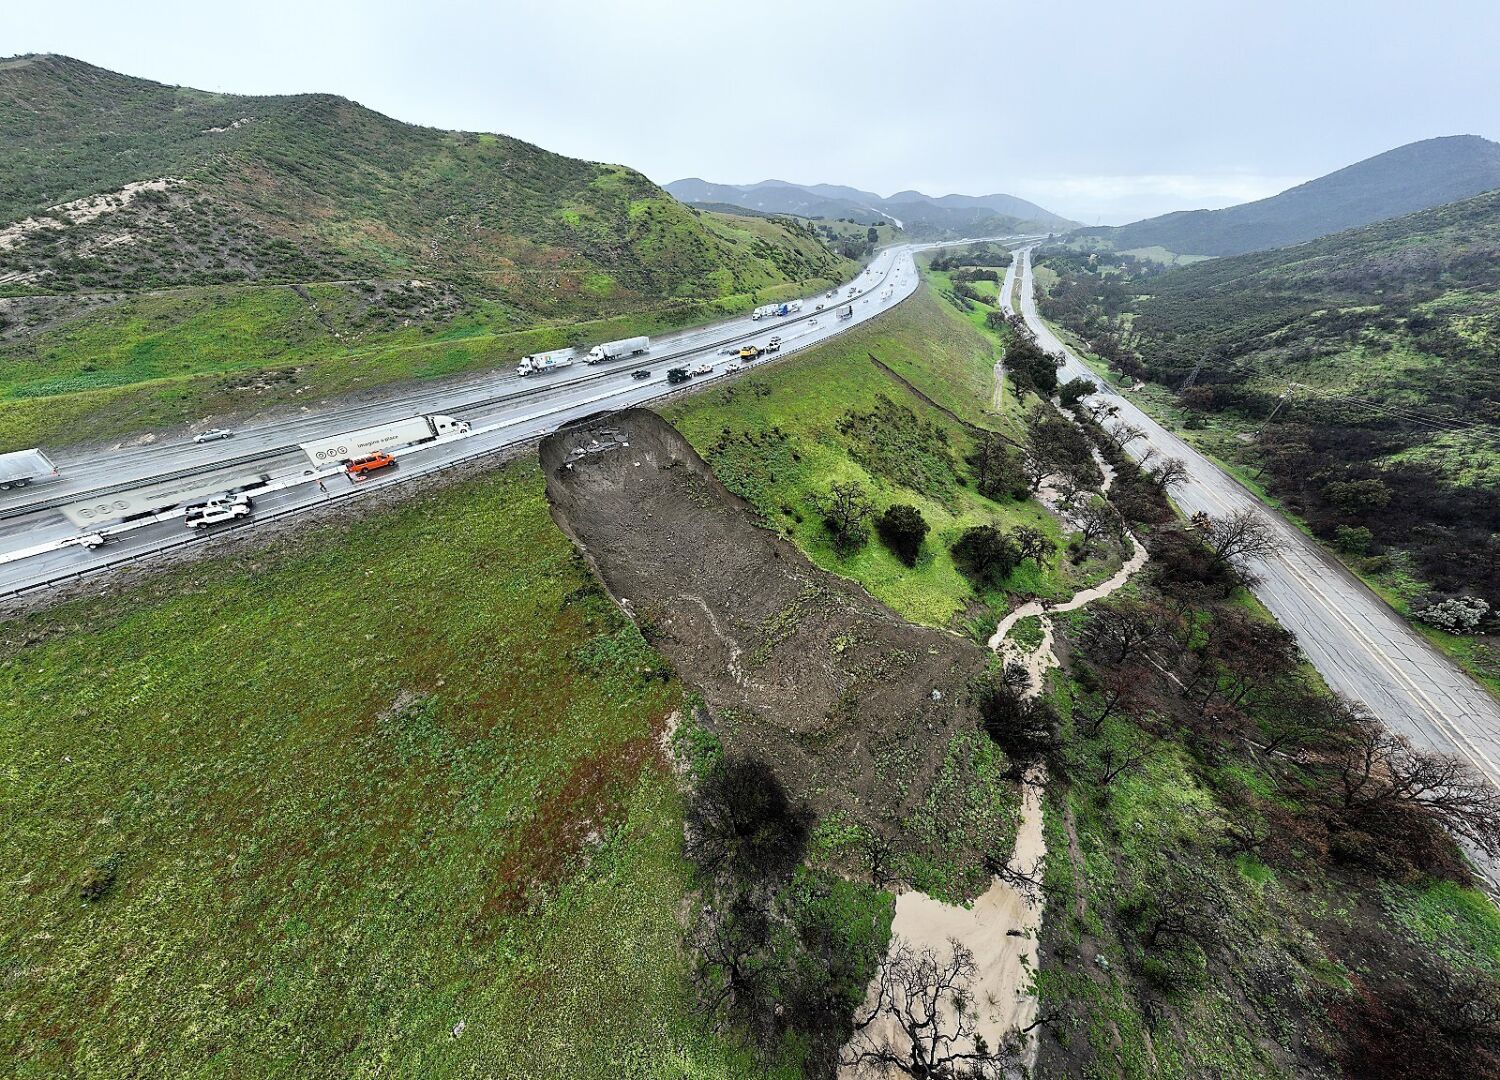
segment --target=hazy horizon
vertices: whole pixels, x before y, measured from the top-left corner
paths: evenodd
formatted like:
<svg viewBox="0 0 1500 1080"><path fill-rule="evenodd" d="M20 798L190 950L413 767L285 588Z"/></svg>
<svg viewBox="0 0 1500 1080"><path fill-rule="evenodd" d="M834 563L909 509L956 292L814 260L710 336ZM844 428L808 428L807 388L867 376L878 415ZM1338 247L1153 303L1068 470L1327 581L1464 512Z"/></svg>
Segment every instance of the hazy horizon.
<svg viewBox="0 0 1500 1080"><path fill-rule="evenodd" d="M499 12L471 3L437 0L414 14L390 1L310 5L267 0L252 21L175 0L119 5L84 0L66 20L41 9L10 12L0 53L52 52L160 82L240 94L333 92L413 124L505 133L572 156L628 164L660 183L693 176L719 183L753 183L769 178L848 185L887 194L912 187L932 195L1007 192L1088 224L1114 224L1173 210L1213 208L1260 198L1403 144L1452 133L1494 137L1500 86L1486 77L1489 43L1500 38L1500 9L1466 0L1448 0L1420 9L1383 0L1348 10L1383 34L1349 34L1348 15L1278 0L1252 8L1168 0L1145 12L1088 0L1066 9L1000 11L971 1L949 6L940 20L919 19L891 0L850 8L769 0L748 19L743 10L704 5L686 19L660 0L624 9L584 0ZM1435 58L1412 79L1410 56Z"/></svg>

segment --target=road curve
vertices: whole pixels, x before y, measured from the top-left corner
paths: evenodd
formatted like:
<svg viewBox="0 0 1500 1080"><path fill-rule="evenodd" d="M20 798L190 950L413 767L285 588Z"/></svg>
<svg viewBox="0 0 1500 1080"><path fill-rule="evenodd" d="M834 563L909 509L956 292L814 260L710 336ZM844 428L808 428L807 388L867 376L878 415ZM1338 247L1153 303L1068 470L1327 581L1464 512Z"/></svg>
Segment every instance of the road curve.
<svg viewBox="0 0 1500 1080"><path fill-rule="evenodd" d="M1461 755L1495 786L1500 787L1500 704L1315 542L1290 524L1212 462L1122 396L1102 387L1119 410L1119 420L1144 430L1146 437L1130 445L1131 456L1139 458L1148 450L1185 461L1191 479L1174 492L1174 500L1188 515L1201 511L1215 517L1250 507L1271 524L1283 545L1280 555L1256 564L1255 595L1298 640L1301 647L1332 689L1364 703L1387 727L1408 737L1418 747ZM1101 381L1040 319L1036 307L1030 247L1017 252L1022 274L1021 307L1023 317L1042 347L1064 357L1064 374ZM1500 884L1499 868L1490 860L1481 860L1492 885Z"/></svg>
<svg viewBox="0 0 1500 1080"><path fill-rule="evenodd" d="M446 385L415 387L384 401L340 405L242 428L233 439L201 446L190 441L81 455L56 455L65 480L0 496L0 597L34 591L201 540L183 528L179 512L145 519L112 533L104 546L92 551L74 543L81 531L64 518L59 507L104 492L217 471L227 467L272 477L268 488L254 491L256 513L236 528L314 508L327 501L405 481L536 438L571 420L594 412L643 404L679 389L666 382L666 369L675 366L715 365L714 381L739 361L724 352L747 342L762 345L774 334L784 339L780 355L795 353L895 307L918 287L913 252L932 245L906 245L882 251L862 274L838 289L836 298L814 296L797 316L757 321L742 317L655 338L650 355L597 368L580 366L523 379L504 369ZM398 467L353 485L337 470L317 477L296 444L329 434L427 412L450 413L472 423L471 435L396 451ZM837 319L836 309L851 304L852 318ZM635 370L648 370L648 378L631 378ZM994 238L1014 243L1028 238ZM690 387L711 379L694 379Z"/></svg>

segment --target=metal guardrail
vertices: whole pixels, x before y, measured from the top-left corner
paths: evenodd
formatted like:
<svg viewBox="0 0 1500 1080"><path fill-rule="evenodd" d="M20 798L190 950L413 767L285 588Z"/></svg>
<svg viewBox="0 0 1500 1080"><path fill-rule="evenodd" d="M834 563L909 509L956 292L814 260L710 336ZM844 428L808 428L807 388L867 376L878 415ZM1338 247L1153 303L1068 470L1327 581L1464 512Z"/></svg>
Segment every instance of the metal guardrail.
<svg viewBox="0 0 1500 1080"><path fill-rule="evenodd" d="M301 505L287 507L225 523L206 536L190 534L151 549L96 563L80 570L52 577L47 580L0 591L0 599L14 599L173 553L183 548L347 500L386 490L494 456L516 451L532 443L538 443L551 432L542 432L426 467L403 476L399 475L375 488L355 488ZM802 350L794 349L770 355L736 372L718 372L709 381L687 384L644 399L653 403L685 397L733 376L746 375L798 354ZM869 318L851 320L841 325L836 322L833 331L813 344L821 344L872 320L884 311L871 313ZM894 309L915 293L914 289L897 298L893 295L886 311ZM657 359L671 359L703 351L695 350ZM759 330L730 340L735 341L765 333ZM816 318L820 313L815 312L807 318ZM571 386L586 381L577 379Z"/></svg>
<svg viewBox="0 0 1500 1080"><path fill-rule="evenodd" d="M290 443L195 466L188 466L157 476L97 487L23 505L0 509L0 520L18 517L121 491L130 490L148 483L166 482L191 476L209 470L249 464L299 450L301 443ZM617 375L627 368L612 362L608 370L586 374L561 382L553 382L441 406L457 411L483 408L498 402L521 401L554 391L586 386ZM823 312L813 311L803 315L777 317L776 321L748 332L714 340L705 344L660 355L646 354L638 359L643 364L668 362L698 355L708 350L733 345L818 317ZM400 405L404 399L394 399L388 402L371 403L363 409L374 410ZM445 391L435 390L419 395L419 400L431 400L442 396ZM868 295L868 288L860 296Z"/></svg>

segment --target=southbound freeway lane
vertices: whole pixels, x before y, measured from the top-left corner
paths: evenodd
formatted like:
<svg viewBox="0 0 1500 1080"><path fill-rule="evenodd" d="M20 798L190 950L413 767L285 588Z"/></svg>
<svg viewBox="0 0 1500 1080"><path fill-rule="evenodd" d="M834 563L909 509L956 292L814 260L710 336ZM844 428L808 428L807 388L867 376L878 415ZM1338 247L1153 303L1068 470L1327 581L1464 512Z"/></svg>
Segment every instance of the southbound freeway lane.
<svg viewBox="0 0 1500 1080"><path fill-rule="evenodd" d="M1260 579L1254 593L1286 628L1294 632L1301 647L1333 690L1362 702L1392 730L1405 735L1417 746L1460 755L1500 788L1500 705L1310 538L1287 523L1211 461L1120 395L1105 387L1120 421L1145 431L1145 438L1131 444L1130 451L1137 459L1150 450L1160 456L1180 458L1186 463L1191 479L1174 493L1174 501L1189 515L1200 511L1216 517L1247 508L1255 510L1274 528L1282 543L1282 553L1253 567ZM1064 375L1101 381L1037 316L1030 247L1020 251L1022 315L1043 348L1064 356ZM1500 885L1495 864L1483 866L1492 883Z"/></svg>
<svg viewBox="0 0 1500 1080"><path fill-rule="evenodd" d="M773 335L782 337L781 355L791 354L888 311L918 288L913 252L926 244L888 249L832 299L819 295L807 300L798 315L754 321L745 317L653 339L651 354L596 367L582 366L521 378L508 369L447 386L418 388L391 400L345 406L241 429L234 439L199 446L190 442L131 449L84 457L59 456L64 481L6 494L0 501L0 596L30 591L192 542L178 511L138 520L109 533L104 546L90 550L75 543L81 532L62 515L61 506L144 485L221 470L228 464L271 477L268 489L255 492L255 520L314 507L354 487L339 471L316 475L297 443L421 413L447 413L470 422L471 434L396 451L398 466L359 482L358 491L372 490L533 439L572 419L595 412L647 403L679 388L666 384L667 368L713 364L714 374L693 379L688 388L728 376L730 367L752 367L775 360L777 353L745 366L726 351L745 343L763 346ZM852 303L853 317L840 321L835 312ZM651 372L645 380L631 377L639 368Z"/></svg>

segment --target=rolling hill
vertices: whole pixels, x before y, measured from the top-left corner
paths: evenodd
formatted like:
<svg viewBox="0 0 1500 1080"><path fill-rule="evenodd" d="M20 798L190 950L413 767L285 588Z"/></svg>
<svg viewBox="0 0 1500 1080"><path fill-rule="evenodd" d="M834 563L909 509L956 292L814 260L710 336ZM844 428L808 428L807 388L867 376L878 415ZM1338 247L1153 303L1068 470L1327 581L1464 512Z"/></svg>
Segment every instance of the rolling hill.
<svg viewBox="0 0 1500 1080"><path fill-rule="evenodd" d="M688 178L667 183L666 190L685 204L733 205L762 212L820 219L849 219L868 226L899 220L908 233L920 237L941 237L978 230L998 232L1027 229L1050 231L1065 229L1077 224L1025 200L1006 194L971 196L951 194L936 198L909 189L888 197L846 186L825 184L801 185L773 179L750 185L716 184L697 178Z"/></svg>
<svg viewBox="0 0 1500 1080"><path fill-rule="evenodd" d="M1121 226L1079 229L1074 236L1121 251L1157 247L1183 255L1227 256L1290 245L1466 198L1500 188L1500 145L1471 134L1430 139L1402 146L1262 200L1222 209L1177 212Z"/></svg>
<svg viewBox="0 0 1500 1080"><path fill-rule="evenodd" d="M211 94L113 73L64 56L36 55L0 60L0 396L36 400L108 392L161 379L190 380L298 360L304 387L310 354L336 365L356 349L405 347L398 337L420 332L464 338L472 352L447 370L506 360L524 350L524 340L505 348L506 337L582 320L640 318L655 326L679 324L755 303L757 296L839 277L849 266L797 223L701 212L685 207L633 169L568 158L502 135L445 131L406 124L330 94L260 97ZM245 334L207 349L189 326L218 312ZM253 338L282 341L287 348L242 352ZM388 378L402 377L399 359L384 369Z"/></svg>

